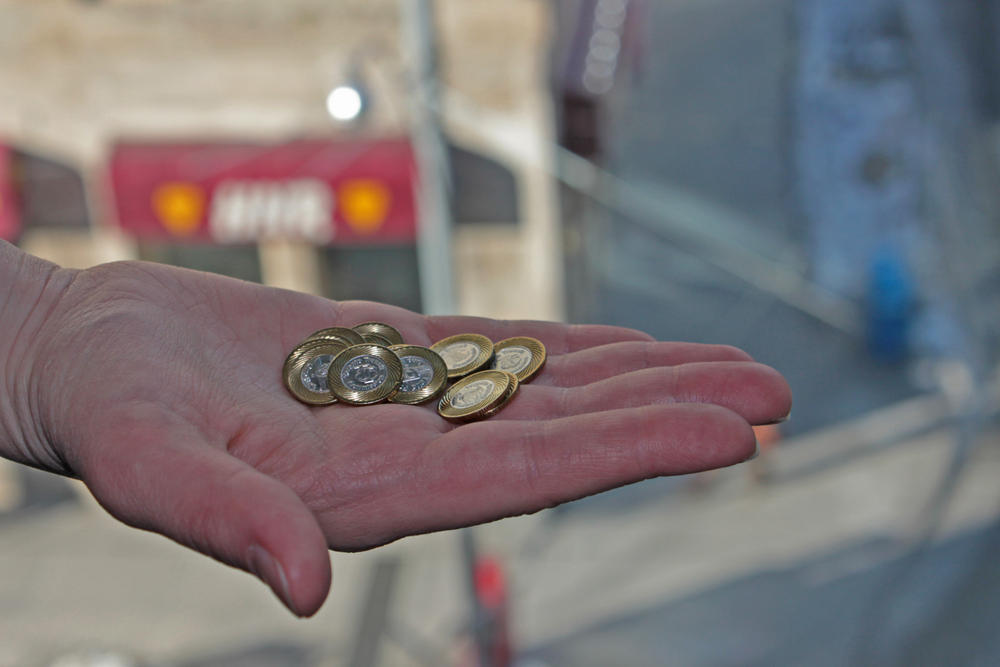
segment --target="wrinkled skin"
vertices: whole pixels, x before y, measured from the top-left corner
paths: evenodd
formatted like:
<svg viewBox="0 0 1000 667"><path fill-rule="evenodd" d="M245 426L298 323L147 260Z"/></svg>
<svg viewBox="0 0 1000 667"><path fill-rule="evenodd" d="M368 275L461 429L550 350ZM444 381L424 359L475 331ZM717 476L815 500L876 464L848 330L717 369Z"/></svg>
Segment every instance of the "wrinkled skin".
<svg viewBox="0 0 1000 667"><path fill-rule="evenodd" d="M790 410L790 392L782 376L733 347L657 342L642 333L622 328L450 317L429 318L395 307L367 302L336 302L203 273L144 263L115 263L80 272L58 271L50 283L55 293L18 342L18 362L10 364L22 428L14 459L81 478L108 512L130 525L154 531L262 578L296 615L314 614L327 595L331 576L327 548L360 551L409 535L457 527L530 512L641 479L706 470L743 461L755 453L752 425L780 421ZM306 407L287 394L280 377L283 360L296 343L318 328L375 320L399 328L407 342L426 345L451 334L474 331L496 340L516 335L535 336L548 347L548 364L499 415L484 422L455 426L437 416L434 404Z"/></svg>

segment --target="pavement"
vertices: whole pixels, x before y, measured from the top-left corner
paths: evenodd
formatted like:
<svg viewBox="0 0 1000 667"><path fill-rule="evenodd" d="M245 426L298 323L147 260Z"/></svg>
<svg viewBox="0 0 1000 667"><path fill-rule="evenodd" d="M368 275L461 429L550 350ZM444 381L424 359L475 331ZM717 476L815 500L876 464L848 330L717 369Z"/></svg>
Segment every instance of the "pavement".
<svg viewBox="0 0 1000 667"><path fill-rule="evenodd" d="M479 550L500 558L508 574L512 631L521 665L584 665L857 664L857 654L980 651L1000 660L1000 647L988 631L1000 618L1000 580L991 572L988 545L996 545L1000 523L1000 432L983 434L940 526L914 567L910 553L930 496L949 460L954 431L921 421L929 411L928 403L904 406L785 443L756 462L766 466L769 482L759 483L746 464L709 477L654 480L546 512L493 523L474 529ZM413 537L365 554L332 554L335 580L329 601L313 619L294 620L256 580L153 535L126 527L106 515L77 484L7 464L0 487L8 499L22 499L0 514L0 666L128 664L216 667L232 665L322 666L355 664L362 619L375 573L391 563L397 573L386 595L387 621L376 632L374 665L469 665L469 626L458 532ZM58 662L60 656L92 656L108 651L126 662ZM949 620L984 641L975 645L949 640ZM869 624L880 627L874 640L864 633Z"/></svg>

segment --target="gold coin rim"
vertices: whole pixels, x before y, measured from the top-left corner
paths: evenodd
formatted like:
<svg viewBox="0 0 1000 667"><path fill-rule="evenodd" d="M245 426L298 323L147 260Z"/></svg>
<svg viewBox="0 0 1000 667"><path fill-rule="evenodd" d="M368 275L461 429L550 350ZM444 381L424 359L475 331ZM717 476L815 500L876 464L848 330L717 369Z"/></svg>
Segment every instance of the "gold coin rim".
<svg viewBox="0 0 1000 667"><path fill-rule="evenodd" d="M345 348L332 362L329 371L328 383L334 396L340 401L353 405L369 405L386 400L397 392L402 376L402 365L397 355L387 347L366 343ZM377 388L367 391L361 391L353 390L344 385L340 378L340 373L344 365L354 358L367 355L375 356L383 360L387 367L387 376L385 381Z"/></svg>
<svg viewBox="0 0 1000 667"><path fill-rule="evenodd" d="M446 365L443 359L433 350L427 347L409 344L398 344L388 348L399 356L418 356L426 360L432 365L433 375L430 383L422 389L412 392L407 392L400 389L396 394L389 398L389 402L414 405L424 403L439 397L446 389L448 378Z"/></svg>
<svg viewBox="0 0 1000 667"><path fill-rule="evenodd" d="M352 329L344 327L334 326L336 327L329 327L318 330L309 335L305 340L324 339L341 339L348 347L351 346L361 344L365 342L361 335Z"/></svg>
<svg viewBox="0 0 1000 667"><path fill-rule="evenodd" d="M303 384L301 380L301 372L304 365L321 354L328 354L332 353L335 359L346 348L341 342L325 339L306 340L296 346L286 359L283 369L285 388L300 402L310 405L329 405L337 402L337 397L331 392L314 392Z"/></svg>
<svg viewBox="0 0 1000 667"><path fill-rule="evenodd" d="M331 345L339 346L341 350L350 347L341 341L327 338L319 338L317 339L306 339L297 344L287 356L283 366L282 374L287 374L292 364L296 361L298 357L312 349L318 347L323 347Z"/></svg>
<svg viewBox="0 0 1000 667"><path fill-rule="evenodd" d="M547 359L547 352L545 346L540 340L526 336L517 336L502 340L494 344L494 358L490 366L496 370L497 357L497 353L507 347L518 346L527 348L531 352L532 360L526 368L515 374L520 383L528 382L541 370Z"/></svg>
<svg viewBox="0 0 1000 667"><path fill-rule="evenodd" d="M499 412L507 406L519 389L521 383L517 379L515 375L505 371L500 371L508 373L513 378L504 395L498 403L487 411L475 416L474 420L479 420L491 417Z"/></svg>
<svg viewBox="0 0 1000 667"><path fill-rule="evenodd" d="M480 355L472 362L466 366L448 370L448 379L458 379L479 371L492 362L494 351L494 346L492 340L482 334L464 333L447 337L436 342L429 347L440 356L440 349L456 342L472 340L480 347Z"/></svg>
<svg viewBox="0 0 1000 667"><path fill-rule="evenodd" d="M395 328L383 322L372 321L355 325L352 329L363 336L366 334L375 334L389 341L390 345L404 344L404 340L400 332Z"/></svg>
<svg viewBox="0 0 1000 667"><path fill-rule="evenodd" d="M518 381L515 375L502 370L488 369L471 374L463 378L451 386L438 402L438 414L449 421L473 421L486 418L495 414L504 407L516 391L518 386ZM465 386L479 379L485 375L492 377L501 376L506 382L493 391L490 396L479 403L468 408L456 408L451 402L455 393Z"/></svg>
<svg viewBox="0 0 1000 667"><path fill-rule="evenodd" d="M361 334L364 342L366 343L375 344L390 348L394 345L387 337L374 333L365 333Z"/></svg>

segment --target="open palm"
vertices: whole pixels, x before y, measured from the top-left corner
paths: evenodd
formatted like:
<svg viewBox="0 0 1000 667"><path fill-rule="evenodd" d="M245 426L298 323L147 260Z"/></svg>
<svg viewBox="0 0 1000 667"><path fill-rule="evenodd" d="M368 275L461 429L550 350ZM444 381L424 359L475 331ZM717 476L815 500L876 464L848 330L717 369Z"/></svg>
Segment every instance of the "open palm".
<svg viewBox="0 0 1000 667"><path fill-rule="evenodd" d="M468 525L532 511L652 476L688 473L736 463L755 453L751 425L781 420L790 410L790 392L780 374L731 347L655 342L641 332L613 327L424 316L396 307L367 302L336 302L202 273L143 263L118 263L78 273L47 316L33 349L34 407L41 425L32 446L41 465L80 477L110 513L129 524L156 532L263 578L296 614L309 615L320 607L331 583L327 549L356 550L377 546L406 535ZM535 336L547 346L547 365L494 419L457 426L438 417L434 404L306 407L289 396L281 381L282 362L292 347L315 329L381 320L399 329L408 343L426 345L455 333L481 333L495 340L517 335Z"/></svg>

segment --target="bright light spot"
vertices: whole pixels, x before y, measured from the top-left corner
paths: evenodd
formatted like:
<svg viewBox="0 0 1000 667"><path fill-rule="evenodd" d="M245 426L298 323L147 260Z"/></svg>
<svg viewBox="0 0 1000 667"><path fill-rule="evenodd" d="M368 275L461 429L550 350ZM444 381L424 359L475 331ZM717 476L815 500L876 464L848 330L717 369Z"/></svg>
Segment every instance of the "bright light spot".
<svg viewBox="0 0 1000 667"><path fill-rule="evenodd" d="M602 2L598 3L595 9L595 19L598 26L609 29L617 30L622 28L626 18L626 3L622 2Z"/></svg>
<svg viewBox="0 0 1000 667"><path fill-rule="evenodd" d="M585 75L589 74L602 79L610 79L614 76L615 70L615 63L602 62L595 59L588 58L585 69Z"/></svg>
<svg viewBox="0 0 1000 667"><path fill-rule="evenodd" d="M603 72L597 72L588 67L583 74L582 81L586 90L591 93L597 95L602 95L607 93L612 89L614 82L613 77L607 75Z"/></svg>
<svg viewBox="0 0 1000 667"><path fill-rule="evenodd" d="M331 91L327 98L326 103L327 109L330 115L337 120L344 121L349 121L358 117L362 110L363 104L362 98L360 92L355 88L348 86L339 86Z"/></svg>
<svg viewBox="0 0 1000 667"><path fill-rule="evenodd" d="M627 8L627 0L599 0L596 10L614 14L624 13Z"/></svg>
<svg viewBox="0 0 1000 667"><path fill-rule="evenodd" d="M621 48L621 40L617 32L604 28L596 29L591 38L589 44L589 48L593 49L603 47L612 49L616 52Z"/></svg>

